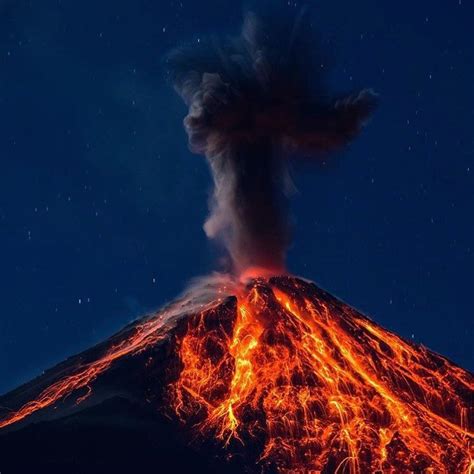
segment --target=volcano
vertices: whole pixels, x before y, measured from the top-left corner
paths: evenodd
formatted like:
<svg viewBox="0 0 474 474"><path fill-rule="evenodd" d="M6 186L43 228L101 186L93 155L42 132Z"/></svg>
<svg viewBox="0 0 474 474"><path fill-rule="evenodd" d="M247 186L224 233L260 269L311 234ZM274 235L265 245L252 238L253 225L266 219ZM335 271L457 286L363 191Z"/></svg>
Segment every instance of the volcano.
<svg viewBox="0 0 474 474"><path fill-rule="evenodd" d="M473 471L474 375L424 347L402 339L308 281L290 276L255 278L242 284L226 276L205 281L168 306L131 324L106 341L54 367L36 379L0 398L0 462L5 472L142 472L155 465L159 472L200 472L331 473L469 473Z"/></svg>
<svg viewBox="0 0 474 474"><path fill-rule="evenodd" d="M173 51L166 62L170 80L189 108L184 123L191 150L207 157L214 185L204 231L226 250L226 272L199 280L181 297L158 312L136 321L104 342L46 371L42 376L0 398L0 472L89 473L93 472L266 473L301 474L429 473L470 474L474 473L474 376L443 357L387 331L351 307L306 280L286 274L286 256L292 224L285 206L291 184L287 160L294 153L315 158L346 145L359 134L376 106L376 95L369 89L335 96L326 89L321 60L316 60L311 18L304 11L286 10L277 16L247 14L239 36L205 41Z"/></svg>

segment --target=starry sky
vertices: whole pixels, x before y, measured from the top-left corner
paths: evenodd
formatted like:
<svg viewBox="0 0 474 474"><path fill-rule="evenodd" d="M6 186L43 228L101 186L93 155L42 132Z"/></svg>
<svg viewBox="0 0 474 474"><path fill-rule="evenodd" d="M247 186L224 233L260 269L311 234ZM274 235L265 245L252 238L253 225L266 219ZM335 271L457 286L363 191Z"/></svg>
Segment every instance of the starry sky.
<svg viewBox="0 0 474 474"><path fill-rule="evenodd" d="M0 0L0 266L2 307L0 313L0 393L15 387L53 364L103 339L140 315L176 297L192 277L217 269L219 254L202 232L211 182L204 159L189 152L181 122L187 110L163 77L163 57L172 46L199 41L206 33L235 33L241 23L243 4L218 0L54 1ZM291 203L295 237L288 256L289 270L312 280L397 333L425 345L469 369L474 370L472 294L474 289L473 164L474 75L472 26L474 4L466 0L399 2L322 0L311 2L313 22L327 55L330 80L335 93L371 87L380 94L380 106L362 135L348 148L315 169L307 163L292 163L292 175L298 190ZM289 2L287 8L299 8L301 2Z"/></svg>

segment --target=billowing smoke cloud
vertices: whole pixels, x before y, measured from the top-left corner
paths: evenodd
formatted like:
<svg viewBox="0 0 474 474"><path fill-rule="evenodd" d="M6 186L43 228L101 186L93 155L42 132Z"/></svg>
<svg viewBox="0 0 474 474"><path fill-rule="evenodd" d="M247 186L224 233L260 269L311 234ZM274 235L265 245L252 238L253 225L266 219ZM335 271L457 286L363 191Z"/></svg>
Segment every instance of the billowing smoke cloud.
<svg viewBox="0 0 474 474"><path fill-rule="evenodd" d="M214 189L209 217L204 226L205 231L210 238L222 240L230 255L234 271L239 274L253 267L263 268L276 273L284 270L285 252L290 239L285 197L286 165L285 154L298 152L314 156L343 146L356 136L375 106L375 95L368 90L342 98L330 98L324 86L321 64L313 37L308 15L303 10L292 18L289 9L284 14L267 17L250 12L246 15L240 35L234 38L212 39L200 43L197 47L176 49L167 57L168 71L175 88L189 107L189 112L184 121L191 150L206 156L213 175Z"/></svg>

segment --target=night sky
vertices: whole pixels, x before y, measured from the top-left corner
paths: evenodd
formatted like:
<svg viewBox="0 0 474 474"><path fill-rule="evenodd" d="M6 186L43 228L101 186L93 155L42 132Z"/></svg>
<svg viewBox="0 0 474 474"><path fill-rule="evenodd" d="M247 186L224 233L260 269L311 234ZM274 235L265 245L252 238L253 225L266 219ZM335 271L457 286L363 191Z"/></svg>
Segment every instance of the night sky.
<svg viewBox="0 0 474 474"><path fill-rule="evenodd" d="M163 77L163 57L172 46L199 41L208 33L234 33L240 26L243 8L239 2L182 0L44 1L0 0L0 256L1 268L0 357L0 393L15 387L53 364L100 341L146 311L155 309L181 292L190 278L218 268L219 253L207 240L202 229L211 183L204 158L189 153L182 121L187 109ZM290 271L310 279L404 337L420 342L468 369L474 370L472 295L474 286L473 165L474 76L472 23L474 4L466 0L381 2L376 0L311 2L314 25L327 52L333 91L342 93L370 86L380 94L380 105L369 125L352 145L319 167L294 162L291 172L299 192L292 199L295 238L287 258ZM300 7L292 1L287 8Z"/></svg>

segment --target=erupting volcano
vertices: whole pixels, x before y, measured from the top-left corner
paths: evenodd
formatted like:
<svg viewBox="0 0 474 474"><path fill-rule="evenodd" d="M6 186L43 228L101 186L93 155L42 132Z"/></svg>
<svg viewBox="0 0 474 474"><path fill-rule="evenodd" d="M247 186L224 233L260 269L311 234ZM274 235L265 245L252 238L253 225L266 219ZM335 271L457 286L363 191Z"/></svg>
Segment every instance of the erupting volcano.
<svg viewBox="0 0 474 474"><path fill-rule="evenodd" d="M304 12L293 19L274 19L248 14L239 37L176 50L167 58L169 77L190 108L185 123L192 149L207 156L215 183L206 233L222 242L229 256L228 271L197 280L183 295L163 309L134 322L103 343L56 366L33 381L0 398L0 468L22 473L33 466L61 472L142 472L155 465L163 471L299 473L474 473L474 376L438 354L395 335L310 282L290 275L285 269L285 252L290 233L284 202L290 184L286 164L288 152L318 156L346 143L361 130L375 104L375 95L367 90L341 98L330 99L320 75L309 74L315 61L308 17ZM98 446L91 456L84 440ZM59 446L53 456L48 446Z"/></svg>

